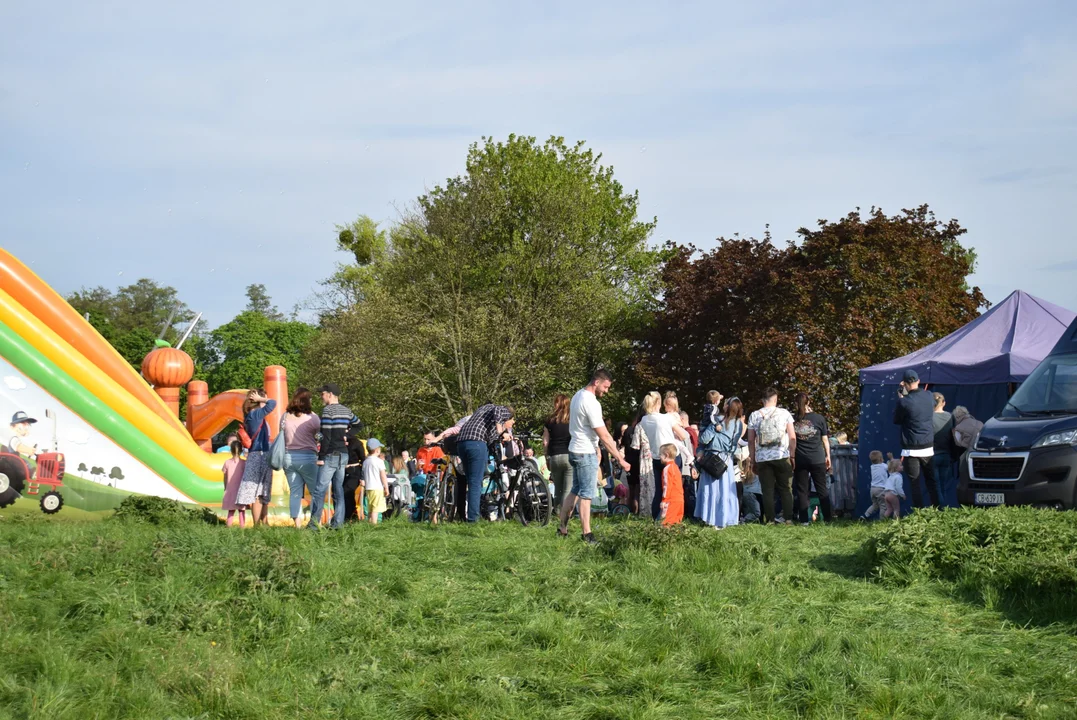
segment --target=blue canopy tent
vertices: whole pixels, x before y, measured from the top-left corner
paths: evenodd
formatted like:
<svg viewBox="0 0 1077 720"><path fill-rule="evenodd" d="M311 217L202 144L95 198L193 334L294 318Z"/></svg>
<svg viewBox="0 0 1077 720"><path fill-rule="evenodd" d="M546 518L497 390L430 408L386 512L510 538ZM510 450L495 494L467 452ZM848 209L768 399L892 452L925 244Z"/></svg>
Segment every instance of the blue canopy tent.
<svg viewBox="0 0 1077 720"><path fill-rule="evenodd" d="M977 318L944 338L905 356L860 370L861 400L858 450L857 515L862 514L870 503L870 451L877 450L897 456L901 450L900 429L891 422L897 398L897 387L906 369L914 369L929 390L940 392L946 397L948 411L963 404L974 417L984 421L998 412L1010 396L1011 385L1022 382L1051 350L1076 315L1072 312L1018 290Z"/></svg>

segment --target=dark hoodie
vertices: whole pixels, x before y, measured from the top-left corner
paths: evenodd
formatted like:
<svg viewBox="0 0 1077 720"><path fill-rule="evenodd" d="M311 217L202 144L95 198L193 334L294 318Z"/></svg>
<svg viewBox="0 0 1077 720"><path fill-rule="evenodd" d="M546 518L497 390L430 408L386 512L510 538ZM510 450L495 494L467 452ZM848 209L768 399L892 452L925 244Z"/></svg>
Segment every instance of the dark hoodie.
<svg viewBox="0 0 1077 720"><path fill-rule="evenodd" d="M894 414L893 423L901 426L902 449L913 450L933 448L935 431L933 418L934 412L934 401L933 394L921 389L909 391L907 395L898 399Z"/></svg>
<svg viewBox="0 0 1077 720"><path fill-rule="evenodd" d="M349 428L345 436L348 452L348 466L345 472L345 479L348 486L357 488L362 477L362 464L367 456L360 435L361 426L352 424Z"/></svg>

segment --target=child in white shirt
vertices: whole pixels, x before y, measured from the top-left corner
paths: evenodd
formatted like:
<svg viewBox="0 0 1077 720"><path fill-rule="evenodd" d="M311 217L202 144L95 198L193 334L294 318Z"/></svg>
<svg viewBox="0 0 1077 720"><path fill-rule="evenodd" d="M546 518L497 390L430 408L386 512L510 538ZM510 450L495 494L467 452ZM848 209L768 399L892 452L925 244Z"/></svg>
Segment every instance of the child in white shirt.
<svg viewBox="0 0 1077 720"><path fill-rule="evenodd" d="M904 480L902 473L902 460L894 458L892 454L888 454L889 460L887 467L887 477L885 487L885 497L886 508L883 513L883 517L892 517L896 519L900 519L900 503L905 497L903 488Z"/></svg>
<svg viewBox="0 0 1077 720"><path fill-rule="evenodd" d="M861 518L865 520L870 519L877 511L881 517L885 517L886 504L885 497L888 474L888 469L881 452L876 450L869 454L871 465L871 478L870 495L872 503Z"/></svg>
<svg viewBox="0 0 1077 720"><path fill-rule="evenodd" d="M362 466L362 478L360 482L360 487L363 491L367 506L366 512L370 523L377 525L380 515L387 510L386 498L389 492L385 462L382 455L382 445L376 438L370 438L366 444L368 455Z"/></svg>

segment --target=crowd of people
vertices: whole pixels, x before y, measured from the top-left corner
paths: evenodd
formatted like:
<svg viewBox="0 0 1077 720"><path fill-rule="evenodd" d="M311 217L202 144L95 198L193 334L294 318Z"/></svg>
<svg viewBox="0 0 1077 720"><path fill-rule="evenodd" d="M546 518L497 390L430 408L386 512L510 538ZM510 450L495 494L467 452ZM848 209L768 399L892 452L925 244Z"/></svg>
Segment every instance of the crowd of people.
<svg viewBox="0 0 1077 720"><path fill-rule="evenodd" d="M642 398L638 414L629 422L612 426L604 417L600 401L614 382L609 371L600 368L575 395L557 394L541 434L541 454L514 436L515 413L509 405L485 404L440 433L427 430L413 459L406 449L391 458L378 438L362 438L359 418L339 401L340 387L330 382L319 389L324 409L314 414L311 391L300 387L289 402L280 427L284 445L283 463L289 490L289 513L296 527L342 526L347 520L379 521L394 482L404 486L437 470L439 460L451 455L463 488L456 495L458 517L472 523L480 520L480 499L492 454L525 456L548 481L559 535L567 537L571 520L578 516L582 539L595 543L591 522L592 503L612 499L627 506L627 511L666 525L689 521L719 529L745 522L808 524L816 519L831 522L830 477L833 469L830 426L803 391L795 394L791 411L781 406L777 388L767 388L750 414L743 400L711 390L702 399L698 422L694 423L674 392L649 392ZM948 414L943 396L923 391L914 371L905 373L893 421L902 427L901 458L884 460L882 451L871 452L871 505L864 517L898 517L908 477L914 504L922 505L921 476L933 505L942 506L954 493L953 459L975 436L977 422L961 406ZM221 449L231 454L224 467L224 508L231 526L237 513L242 526L249 508L255 524L266 523L272 479L270 431L265 422L277 405L260 390L251 390L246 397L242 427ZM304 523L303 500L309 494L309 518ZM332 498L332 513L323 512L327 496ZM845 443L845 433L838 433L834 441Z"/></svg>

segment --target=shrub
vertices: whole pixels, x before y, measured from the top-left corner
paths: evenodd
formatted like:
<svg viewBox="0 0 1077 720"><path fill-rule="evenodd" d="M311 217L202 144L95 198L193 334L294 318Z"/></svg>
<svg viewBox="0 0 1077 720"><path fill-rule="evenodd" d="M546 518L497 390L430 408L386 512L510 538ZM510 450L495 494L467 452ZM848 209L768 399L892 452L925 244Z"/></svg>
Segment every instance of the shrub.
<svg viewBox="0 0 1077 720"><path fill-rule="evenodd" d="M706 533L703 528L684 523L672 526L664 526L648 521L632 521L607 525L598 548L613 558L619 557L627 551L633 550L649 554L666 555L679 549L694 549L712 544L717 539L713 531Z"/></svg>
<svg viewBox="0 0 1077 720"><path fill-rule="evenodd" d="M992 509L924 510L887 527L869 540L866 547L876 578L906 584L922 578L949 581L984 598L999 594L1023 602L1060 602L1068 608L1077 604L1077 514L1020 507L1001 507Z"/></svg>
<svg viewBox="0 0 1077 720"><path fill-rule="evenodd" d="M219 517L209 509L204 507L192 507L171 499L145 495L131 495L124 499L114 513L113 519L121 521L149 523L158 525L182 522L205 522L211 524L219 524Z"/></svg>

